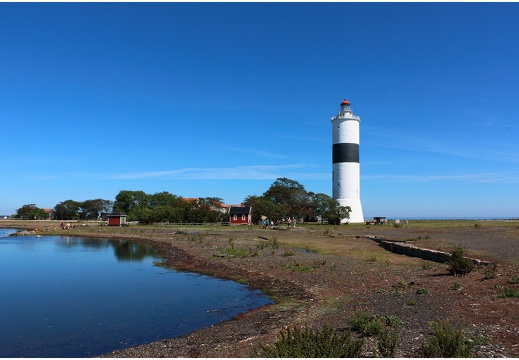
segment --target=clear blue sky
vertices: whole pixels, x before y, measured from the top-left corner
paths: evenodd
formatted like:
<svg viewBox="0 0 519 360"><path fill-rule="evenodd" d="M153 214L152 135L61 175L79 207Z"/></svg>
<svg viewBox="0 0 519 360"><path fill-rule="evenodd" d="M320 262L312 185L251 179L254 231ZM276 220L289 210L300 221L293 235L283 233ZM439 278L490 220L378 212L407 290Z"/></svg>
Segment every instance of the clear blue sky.
<svg viewBox="0 0 519 360"><path fill-rule="evenodd" d="M519 40L517 3L241 3L1 3L0 10L0 214L9 214L30 202L45 208L69 199L80 201L99 198L113 200L120 190L140 190L150 193L165 191L184 197L220 196L226 203L240 203L247 195L261 195L278 176L301 182L307 190L331 195L331 117L337 114L341 100L347 97L355 114L361 117L361 196L365 217L519 217Z"/></svg>

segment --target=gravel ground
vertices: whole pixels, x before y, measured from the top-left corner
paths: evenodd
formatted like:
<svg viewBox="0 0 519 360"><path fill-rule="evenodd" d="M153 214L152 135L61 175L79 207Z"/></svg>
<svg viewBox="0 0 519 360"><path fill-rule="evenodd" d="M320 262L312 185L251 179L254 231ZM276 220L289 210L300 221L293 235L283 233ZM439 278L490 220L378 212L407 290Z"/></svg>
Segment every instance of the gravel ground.
<svg viewBox="0 0 519 360"><path fill-rule="evenodd" d="M228 229L217 227L212 230L181 230L173 228L143 228L139 227L115 228L92 226L79 227L66 234L71 235L129 238L149 243L176 269L197 272L247 283L251 288L260 289L276 300L276 304L252 310L233 319L192 333L180 338L163 340L107 354L103 357L251 357L263 345L272 343L279 331L288 326L321 328L324 324L341 331L351 329L348 320L358 309L381 315L394 315L403 322L395 328L400 338L396 357L419 357L421 344L430 336L432 322L438 319L447 319L474 335L487 338L489 343L480 347L476 357L515 357L519 355L519 298L497 298L504 287L511 286L508 282L519 278L519 224L484 224L475 226L423 228L379 226L369 228L344 226L335 228L301 227L294 229ZM414 245L448 252L460 244L469 256L492 262L493 267L479 267L466 276L452 277L446 265L389 253L364 236L368 234L398 239L412 239ZM362 356L369 357L376 355L376 339L366 338ZM225 256L225 250L231 248L248 249L249 257ZM64 230L40 226L47 233L61 234ZM426 289L427 294L418 294L417 289Z"/></svg>

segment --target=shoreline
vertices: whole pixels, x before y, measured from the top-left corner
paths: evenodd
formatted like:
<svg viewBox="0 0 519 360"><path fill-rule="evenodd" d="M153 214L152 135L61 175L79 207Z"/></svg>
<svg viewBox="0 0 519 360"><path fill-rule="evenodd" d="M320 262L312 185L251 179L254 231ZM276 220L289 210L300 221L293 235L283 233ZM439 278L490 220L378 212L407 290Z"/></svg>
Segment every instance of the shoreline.
<svg viewBox="0 0 519 360"><path fill-rule="evenodd" d="M419 344L430 335L430 322L438 318L449 319L488 336L492 340L475 356L484 357L514 356L514 345L519 343L519 326L512 320L519 317L518 299L496 300L496 293L512 278L519 275L519 267L506 261L499 261L499 276L482 282L485 271L482 267L467 276L455 278L447 275L447 266L389 253L372 241L361 237L369 232L401 239L413 238L416 243L429 248L447 250L451 245L464 244L471 254L490 261L500 257L495 251L502 248L504 254L517 256L519 249L512 248L519 240L519 225L493 222L476 227L471 223L461 226L446 227L442 226L395 229L391 227L322 227L302 226L291 230L229 229L218 227L190 229L133 226L124 228L100 226L79 226L71 230L61 230L51 223L40 227L41 235L83 236L133 240L148 243L166 260L167 265L182 271L191 271L241 282L262 291L274 300L275 304L251 310L232 319L191 333L179 338L162 340L100 355L102 357L251 357L260 346L270 344L284 327L318 327L326 325L336 329L349 329L348 319L358 309L381 314L393 314L404 322L398 329L399 336L398 357L420 357ZM236 249L247 249L252 255L244 257L221 255L231 246ZM363 357L371 357L376 349L376 339L366 338ZM430 295L416 295L417 288L427 288ZM400 296L394 295L396 285L406 283L405 287L399 288ZM311 249L313 252L301 252L293 249ZM453 290L453 284L459 284L459 290ZM488 250L489 244L496 245Z"/></svg>

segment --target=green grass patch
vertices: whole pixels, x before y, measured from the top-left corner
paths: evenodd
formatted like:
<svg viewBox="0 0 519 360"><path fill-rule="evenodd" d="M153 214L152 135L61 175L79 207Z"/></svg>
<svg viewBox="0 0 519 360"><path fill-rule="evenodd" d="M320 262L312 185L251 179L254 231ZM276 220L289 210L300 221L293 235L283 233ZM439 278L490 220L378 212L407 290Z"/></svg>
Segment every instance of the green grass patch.
<svg viewBox="0 0 519 360"><path fill-rule="evenodd" d="M253 251L249 248L236 248L233 246L226 248L223 253L228 256L231 257L235 257L244 258L254 256L255 252Z"/></svg>

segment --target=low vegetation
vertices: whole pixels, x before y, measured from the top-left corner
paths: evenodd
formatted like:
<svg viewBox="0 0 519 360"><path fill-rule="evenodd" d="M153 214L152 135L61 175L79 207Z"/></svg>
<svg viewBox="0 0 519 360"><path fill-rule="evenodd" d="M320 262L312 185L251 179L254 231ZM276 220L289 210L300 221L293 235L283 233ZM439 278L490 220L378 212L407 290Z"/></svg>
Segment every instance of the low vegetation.
<svg viewBox="0 0 519 360"><path fill-rule="evenodd" d="M364 336L378 335L387 327L395 327L401 325L402 321L397 317L393 315L384 315L372 314L368 312L362 310L358 310L353 313L348 320L348 322L352 328L352 330L360 332Z"/></svg>
<svg viewBox="0 0 519 360"><path fill-rule="evenodd" d="M266 358L352 358L360 357L362 349L363 340L353 339L351 332L344 332L340 333L326 326L321 330L315 330L307 328L299 329L294 328L292 329L288 328L280 332L274 344L270 346L261 346L262 353L258 354Z"/></svg>
<svg viewBox="0 0 519 360"><path fill-rule="evenodd" d="M496 296L501 299L504 298L508 298L510 297L515 298L519 298L519 289L514 287L509 286L507 287L506 287Z"/></svg>
<svg viewBox="0 0 519 360"><path fill-rule="evenodd" d="M465 275L471 272L474 268L474 264L472 260L465 257L465 253L464 249L460 247L456 247L451 253L451 258L448 262L449 266L449 271L453 276L461 275Z"/></svg>
<svg viewBox="0 0 519 360"><path fill-rule="evenodd" d="M471 338L466 335L464 331L451 325L449 321L437 320L433 325L434 329L432 335L426 343L422 344L423 357L434 358L451 358L460 357L464 358L471 357L474 353L475 347L475 343Z"/></svg>
<svg viewBox="0 0 519 360"><path fill-rule="evenodd" d="M358 309L350 318L348 322L352 329L339 332L325 325L320 331L308 328L294 329L288 328L280 332L274 344L269 346L262 346L260 351L255 354L264 357L303 358L322 358L345 357L352 358L361 357L365 337L376 336L377 349L373 349L373 355L377 353L384 358L395 357L398 343L398 335L394 328L402 323L396 316L371 314ZM358 332L357 338L353 338L353 332Z"/></svg>

